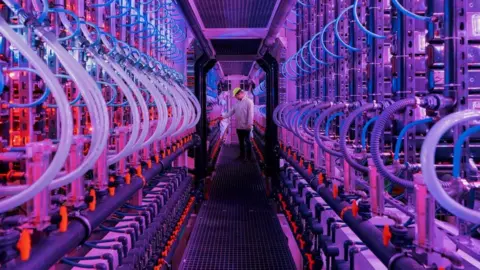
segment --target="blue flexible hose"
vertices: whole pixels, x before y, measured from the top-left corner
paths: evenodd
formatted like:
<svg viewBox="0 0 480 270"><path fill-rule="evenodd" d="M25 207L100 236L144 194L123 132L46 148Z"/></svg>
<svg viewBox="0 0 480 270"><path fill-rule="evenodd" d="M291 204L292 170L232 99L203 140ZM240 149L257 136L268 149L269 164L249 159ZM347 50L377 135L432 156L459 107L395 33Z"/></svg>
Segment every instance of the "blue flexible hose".
<svg viewBox="0 0 480 270"><path fill-rule="evenodd" d="M461 159L462 147L467 138L472 135L480 132L480 126L473 126L475 127L471 127L462 133L458 138L454 146L453 161L453 171L452 176L455 178L459 178L460 176Z"/></svg>
<svg viewBox="0 0 480 270"><path fill-rule="evenodd" d="M337 55L333 53L326 47L325 40L325 34L328 27L336 22L336 20L334 20L326 24L324 28L322 29L320 37L320 42L322 47L326 53L334 58L339 59L345 58L343 56Z"/></svg>
<svg viewBox="0 0 480 270"><path fill-rule="evenodd" d="M325 129L325 134L328 138L329 136L329 132L330 126L332 121L337 117L343 116L345 114L342 112L338 112L333 114L327 119Z"/></svg>
<svg viewBox="0 0 480 270"><path fill-rule="evenodd" d="M75 27L75 30L70 35L60 38L57 39L60 41L64 41L72 38L79 35L80 33L80 27L79 27L81 23L80 18L73 12L69 10L60 8L51 8L53 9L49 9L49 12L61 13L65 13L71 16L74 20L77 27Z"/></svg>
<svg viewBox="0 0 480 270"><path fill-rule="evenodd" d="M381 39L385 39L386 37L387 36L377 34L368 30L366 27L364 27L359 18L357 12L358 4L358 0L354 0L353 6L353 14L354 20L362 31L368 35L374 38Z"/></svg>
<svg viewBox="0 0 480 270"><path fill-rule="evenodd" d="M354 7L353 5L352 5L345 9L341 12L340 13L338 17L335 21L334 29L336 38L339 40L342 45L351 51L356 52L360 51L360 49L355 47L351 46L343 40L342 39L341 37L338 29L340 20L344 14Z"/></svg>
<svg viewBox="0 0 480 270"><path fill-rule="evenodd" d="M394 5L397 10L405 15L414 19L425 21L431 21L431 17L424 16L418 15L408 10L401 5L398 1L399 0L391 0L392 4Z"/></svg>
<svg viewBox="0 0 480 270"><path fill-rule="evenodd" d="M378 118L378 116L376 116L367 121L362 129L362 133L361 138L362 149L366 150L366 139L368 131L369 126L375 122Z"/></svg>
<svg viewBox="0 0 480 270"><path fill-rule="evenodd" d="M403 127L397 138L396 144L395 145L394 156L394 160L397 161L399 160L401 146L405 135L409 129L416 126L433 122L433 118L428 117L428 118L417 120L409 123Z"/></svg>

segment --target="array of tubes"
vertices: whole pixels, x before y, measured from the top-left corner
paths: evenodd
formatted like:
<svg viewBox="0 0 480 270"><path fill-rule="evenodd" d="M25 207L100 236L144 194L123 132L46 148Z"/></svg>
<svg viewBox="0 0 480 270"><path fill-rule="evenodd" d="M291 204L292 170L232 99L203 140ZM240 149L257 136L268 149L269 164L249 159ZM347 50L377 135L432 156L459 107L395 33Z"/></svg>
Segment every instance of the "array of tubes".
<svg viewBox="0 0 480 270"><path fill-rule="evenodd" d="M452 162L453 166L452 176L448 181L438 179L435 166L435 152L436 146L444 134L453 127L460 124L478 119L480 113L470 110L456 112L438 120L430 117L421 118L405 125L397 137L393 158L393 166L386 166L384 162L384 155L380 142L387 124L394 115L408 108L423 107L432 109L431 104L426 102L429 97L405 99L392 103L370 103L362 105L358 103L334 103L314 101L300 101L282 104L275 109L274 120L278 126L292 133L300 140L311 148L315 144L324 152L334 157L343 159L360 174L369 174L371 170L364 160L370 159L380 175L392 183L412 190L414 186L413 178L403 178L399 176L404 170L418 171L419 165L424 175L424 180L430 192L441 206L456 216L466 221L479 224L480 220L478 212L459 203L448 194L454 182L462 185L464 190L469 190L476 187L477 183L462 181L460 166L462 148L466 139L473 134L479 131L478 125L467 129L455 142ZM424 140L420 157L421 164L401 164L400 159L402 142L407 131L414 126L425 125L434 123ZM366 120L361 133L361 138L351 140L349 132L352 125L356 120L379 112L379 115ZM339 129L339 135L337 139L333 139L329 134L332 122L340 116L346 116ZM451 100L446 99L438 102L440 107L451 106ZM370 131L370 147L367 147L367 135ZM349 145L348 142L354 142L361 141L361 145Z"/></svg>
<svg viewBox="0 0 480 270"><path fill-rule="evenodd" d="M354 0L353 4L341 11L337 18L327 23L318 33L314 34L312 38L303 44L300 49L283 63L282 63L280 71L285 78L292 80L309 75L317 70L317 63L323 66L327 66L333 64L328 58L338 59L342 59L343 57L332 52L326 45L326 35L328 28L332 26L335 34L334 43L343 46L351 52L358 52L361 50L355 47L343 40L340 34L339 27L341 20L346 17L347 12L351 11L353 15L353 20L360 30L368 36L374 39L385 39L386 36L375 33L366 28L360 19L357 10L359 4L359 0ZM406 9L396 0L391 0L391 2L399 12L414 19L425 21L431 20L431 17L420 16ZM298 1L299 8L308 7L312 7L314 3L305 3ZM297 23L287 19L285 27L287 30L296 31L295 29L289 27L287 23L297 25ZM317 50L323 50L325 58L321 59ZM316 49L317 39L322 47ZM291 10L296 16L300 16L295 10Z"/></svg>
<svg viewBox="0 0 480 270"><path fill-rule="evenodd" d="M200 118L200 104L190 90L184 86L183 75L146 53L116 38L114 32L108 32L99 26L81 19L73 11L57 8L49 8L49 1L33 1L34 13L29 13L13 0L4 1L14 15L19 18L18 24L10 24L0 16L0 34L27 59L31 68L7 67L3 70L10 73L21 72L32 72L40 77L48 88L40 99L30 104L10 104L9 108L34 107L46 102L50 93L55 103L47 106L56 108L60 129L54 157L31 184L0 186L0 195L4 197L0 202L0 214L13 209L32 199L41 192L56 189L70 185L90 170L99 166L106 170L108 166L125 162L126 158L136 157L140 152L159 154L158 144L162 141L175 142L192 133ZM172 1L151 1L142 2L143 10L131 5L132 1L109 0L99 1L89 7L95 9L111 9L110 17L125 22L122 18L128 17L132 23L126 26L137 25L140 30L134 33L138 38L151 40L152 51L170 64L183 60L184 52L175 46L175 42L185 38L186 34L179 21ZM91 133L84 136L90 143L88 154L84 156L80 151L80 162L73 167L69 165L71 152L76 142L72 133L75 127L72 111L73 106L84 107L89 116ZM65 70L65 74L54 74L50 68L18 31L30 29L53 53ZM58 15L62 25L70 35L66 36L57 36L44 24L50 13ZM118 134L122 130L126 130L128 140L115 152L107 151L109 140ZM75 83L80 93L73 101L69 101L60 80L67 80ZM87 60L102 70L103 80L87 71L79 56L79 52L85 53ZM116 107L128 108L129 116L126 120L113 122L113 109ZM107 102L102 94L103 86L109 87L113 97ZM162 11L163 17L155 18L148 14ZM61 172L65 166L70 168L65 172ZM84 7L79 4L77 12ZM65 48L73 49L73 54ZM116 15L116 9L121 13ZM114 103L120 99L121 103Z"/></svg>

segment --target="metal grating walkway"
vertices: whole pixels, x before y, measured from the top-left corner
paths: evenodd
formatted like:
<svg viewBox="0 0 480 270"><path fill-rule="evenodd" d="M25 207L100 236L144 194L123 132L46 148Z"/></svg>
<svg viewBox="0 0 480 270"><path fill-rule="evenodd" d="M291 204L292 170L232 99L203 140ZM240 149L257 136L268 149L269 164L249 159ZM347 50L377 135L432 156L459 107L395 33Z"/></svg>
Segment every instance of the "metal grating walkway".
<svg viewBox="0 0 480 270"><path fill-rule="evenodd" d="M215 270L240 269L251 270L255 269L284 270L295 269L295 265L289 250L287 241L274 211L266 195L264 183L255 164L251 163L244 163L234 160L238 154L237 147L224 145L221 151L210 193L210 199L203 204L198 215L197 220L187 247L185 251L180 269L189 270L198 270L202 269Z"/></svg>

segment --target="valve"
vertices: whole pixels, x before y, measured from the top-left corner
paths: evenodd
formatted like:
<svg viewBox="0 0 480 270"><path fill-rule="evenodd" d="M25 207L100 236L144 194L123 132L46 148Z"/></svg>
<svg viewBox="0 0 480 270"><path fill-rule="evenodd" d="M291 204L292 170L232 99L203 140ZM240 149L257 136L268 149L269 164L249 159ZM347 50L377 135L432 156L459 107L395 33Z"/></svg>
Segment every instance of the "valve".
<svg viewBox="0 0 480 270"><path fill-rule="evenodd" d="M383 245L387 247L389 245L391 237L392 237L392 235L390 231L390 227L389 225L385 225L383 229L383 235L382 233L383 239Z"/></svg>
<svg viewBox="0 0 480 270"><path fill-rule="evenodd" d="M61 206L60 209L59 213L61 218L61 220L59 224L59 231L61 232L65 232L67 231L68 223L68 216L67 207L65 206Z"/></svg>
<svg viewBox="0 0 480 270"><path fill-rule="evenodd" d="M25 229L23 229L20 235L20 237L18 241L16 246L19 251L20 255L20 259L23 261L27 261L30 257L31 249L31 236L29 230Z"/></svg>
<svg viewBox="0 0 480 270"><path fill-rule="evenodd" d="M90 189L89 194L90 195L86 196L85 200L88 204L88 207L90 211L95 211L96 207L96 193L94 188Z"/></svg>
<svg viewBox="0 0 480 270"><path fill-rule="evenodd" d="M111 176L109 179L108 188L109 195L113 197L115 194L116 183L115 182L115 178Z"/></svg>

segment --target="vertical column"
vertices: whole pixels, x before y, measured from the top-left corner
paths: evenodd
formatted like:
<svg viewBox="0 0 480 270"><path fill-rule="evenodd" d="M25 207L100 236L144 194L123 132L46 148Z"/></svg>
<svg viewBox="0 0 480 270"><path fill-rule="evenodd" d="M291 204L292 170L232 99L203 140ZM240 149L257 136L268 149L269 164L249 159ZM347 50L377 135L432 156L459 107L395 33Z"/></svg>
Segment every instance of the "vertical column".
<svg viewBox="0 0 480 270"><path fill-rule="evenodd" d="M279 185L278 178L276 177L279 167L279 160L274 151L274 150L278 143L278 138L277 129L273 119L273 112L278 104L278 62L268 51L263 58L257 60L257 62L260 66L267 74L266 79L266 124L265 137L269 139L265 143L265 154L266 172L267 176L272 177L272 185L275 187Z"/></svg>
<svg viewBox="0 0 480 270"><path fill-rule="evenodd" d="M206 76L209 70L216 64L216 60L209 58L205 53L195 62L195 94L201 106L201 115L199 123L197 125L197 134L200 140L200 146L195 149L195 156L196 180L199 181L205 178L207 174L206 170L208 163L208 150L207 146L208 124L208 120L206 112L207 99L206 84Z"/></svg>

